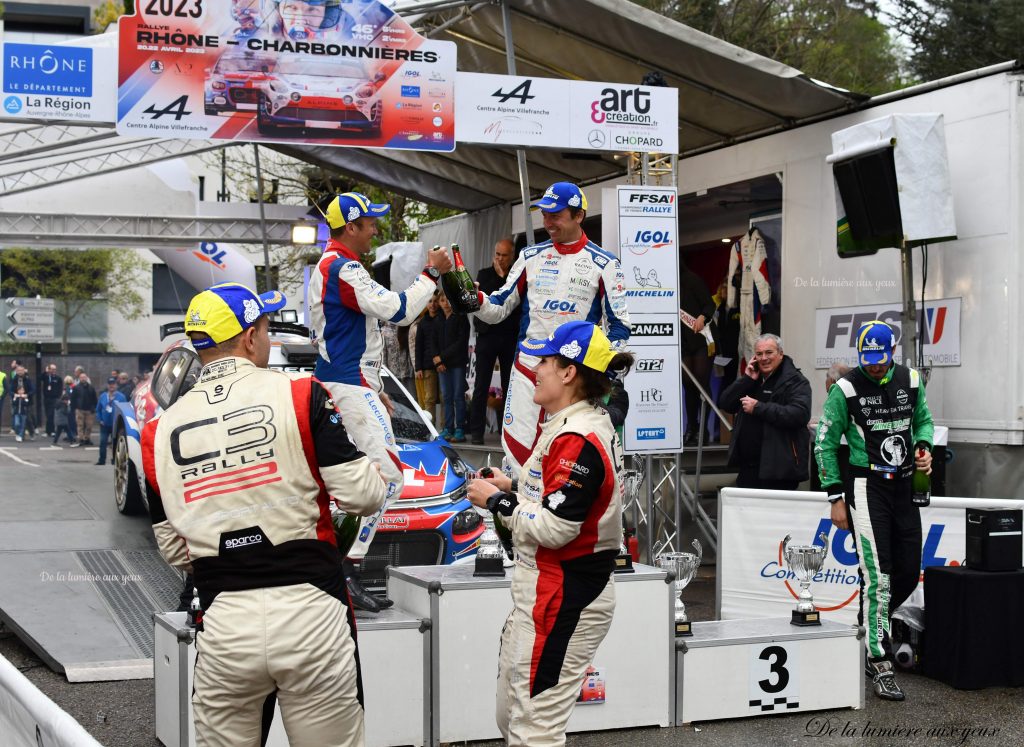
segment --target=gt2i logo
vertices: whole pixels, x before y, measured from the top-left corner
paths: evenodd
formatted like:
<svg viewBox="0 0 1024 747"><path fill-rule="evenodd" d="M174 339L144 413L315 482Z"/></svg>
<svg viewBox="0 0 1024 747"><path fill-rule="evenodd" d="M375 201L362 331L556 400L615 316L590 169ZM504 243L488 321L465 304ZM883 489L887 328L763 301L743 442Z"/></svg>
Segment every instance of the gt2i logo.
<svg viewBox="0 0 1024 747"><path fill-rule="evenodd" d="M542 306L542 310L554 312L560 314L566 314L575 313L577 310L577 303L555 299L547 299Z"/></svg>
<svg viewBox="0 0 1024 747"><path fill-rule="evenodd" d="M164 116L173 116L176 122L194 112L186 110L188 96L184 95L179 97L165 107L158 109L152 104L144 110L144 113L151 115L152 120L158 119Z"/></svg>
<svg viewBox="0 0 1024 747"><path fill-rule="evenodd" d="M597 124L608 123L651 124L652 120L648 113L651 109L650 92L644 91L639 88L621 90L613 88L606 88L601 91L601 98L591 104L591 120Z"/></svg>
<svg viewBox="0 0 1024 747"><path fill-rule="evenodd" d="M638 372L663 372L664 359L639 359L636 364L635 369Z"/></svg>
<svg viewBox="0 0 1024 747"><path fill-rule="evenodd" d="M156 15L168 17L193 18L200 18L203 14L203 0L149 0L144 9L144 15Z"/></svg>

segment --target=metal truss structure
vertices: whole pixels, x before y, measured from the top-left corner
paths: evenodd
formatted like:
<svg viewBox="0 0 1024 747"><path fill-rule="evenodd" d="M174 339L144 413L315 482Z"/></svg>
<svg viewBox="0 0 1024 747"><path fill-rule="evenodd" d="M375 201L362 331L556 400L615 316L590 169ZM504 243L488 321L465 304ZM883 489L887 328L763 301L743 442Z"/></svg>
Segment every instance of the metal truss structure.
<svg viewBox="0 0 1024 747"><path fill-rule="evenodd" d="M108 247L177 247L185 244L201 242L260 244L263 240L260 220L256 218L187 217L136 215L36 214L0 212L0 245L43 247L99 246ZM294 222L267 218L265 224L267 244L286 245L292 243L291 232Z"/></svg>
<svg viewBox="0 0 1024 747"><path fill-rule="evenodd" d="M70 148L116 137L116 133L112 126L53 125L34 124L25 126L20 126L0 132L0 162L15 158L19 159L29 156L48 152L58 148Z"/></svg>

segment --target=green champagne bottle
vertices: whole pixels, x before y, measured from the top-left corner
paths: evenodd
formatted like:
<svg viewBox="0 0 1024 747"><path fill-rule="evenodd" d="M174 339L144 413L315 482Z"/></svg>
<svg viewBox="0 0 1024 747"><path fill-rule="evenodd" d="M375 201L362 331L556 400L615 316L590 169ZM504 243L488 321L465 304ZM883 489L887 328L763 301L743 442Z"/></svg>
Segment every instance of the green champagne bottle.
<svg viewBox="0 0 1024 747"><path fill-rule="evenodd" d="M917 506L924 507L930 505L930 498L931 484L930 475L924 471L916 468L912 477L912 503ZM918 455L922 454L926 449L919 447L915 450Z"/></svg>
<svg viewBox="0 0 1024 747"><path fill-rule="evenodd" d="M336 541L339 552L343 558L347 557L356 539L360 523L360 517L353 514L347 514L332 511L331 518L335 534Z"/></svg>
<svg viewBox="0 0 1024 747"><path fill-rule="evenodd" d="M442 287L454 312L464 314L472 313L481 309L475 284L464 264L458 244L451 244L454 268L444 274L441 279Z"/></svg>

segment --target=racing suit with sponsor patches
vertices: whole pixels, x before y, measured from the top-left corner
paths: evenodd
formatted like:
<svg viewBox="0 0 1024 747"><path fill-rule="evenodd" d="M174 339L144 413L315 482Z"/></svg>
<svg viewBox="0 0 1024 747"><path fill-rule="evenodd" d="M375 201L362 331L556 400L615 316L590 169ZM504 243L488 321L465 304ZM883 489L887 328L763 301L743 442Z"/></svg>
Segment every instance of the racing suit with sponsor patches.
<svg viewBox="0 0 1024 747"><path fill-rule="evenodd" d="M374 465L349 441L344 424L326 390L311 378L293 379L240 358L224 358L205 366L196 385L142 431L142 450L148 502L159 551L171 566L192 572L205 616L198 636L193 699L197 745L259 745L264 705L276 692L291 745L363 745L362 692L352 618L330 515L330 501L346 512L365 516L380 508L387 488Z"/></svg>
<svg viewBox="0 0 1024 747"><path fill-rule="evenodd" d="M861 580L860 620L867 630L865 641L869 657L875 662L893 656L889 640L890 616L912 593L920 578L922 533L919 508L911 502L915 445L922 444L930 451L933 440L933 426L922 379L917 371L895 363L879 383L858 367L830 388L817 432L814 446L823 490L832 495L843 492L858 555ZM850 465L846 484L842 485L837 456L841 438L845 434L850 451Z"/></svg>
<svg viewBox="0 0 1024 747"><path fill-rule="evenodd" d="M403 475L390 418L379 396L382 389L380 374L383 351L380 321L389 321L399 325L411 325L426 306L436 287L436 281L424 273L404 292L392 292L373 280L355 253L339 241L330 240L311 278L308 291L311 337L320 352L314 375L327 386L340 411L345 414L346 427L355 445L380 466L388 487L387 500L380 510L363 520L349 557L357 561L365 556L382 515L390 501L402 493Z"/></svg>
<svg viewBox="0 0 1024 747"><path fill-rule="evenodd" d="M771 301L771 288L769 283L767 254L764 238L757 228L751 230L733 245L730 257L728 276L730 280L727 290L727 309L739 309L740 319L739 353L740 359L740 371L753 358L756 341L761 332L761 320L762 308Z"/></svg>
<svg viewBox="0 0 1024 747"><path fill-rule="evenodd" d="M502 629L496 708L498 725L508 745L548 746L565 744L565 729L587 669L610 626L615 603L612 573L622 538L620 474L622 456L614 450L615 434L608 413L584 401L562 409L543 425L533 453L521 471L518 494L498 493L487 502L497 518L511 529L516 553L512 584L513 610Z"/></svg>
<svg viewBox="0 0 1024 747"><path fill-rule="evenodd" d="M608 338L617 346L623 346L631 334L622 272L619 260L588 239L585 234L574 244L557 244L550 241L525 248L512 267L502 288L489 295L480 294L481 308L475 315L487 324L497 324L520 306L522 311L518 340L546 338L562 323L583 320L598 324L604 319ZM535 379L533 372L539 358L519 352L514 364L504 410L502 437L508 475L515 475L528 458L536 441L544 415L540 407L533 402Z"/></svg>

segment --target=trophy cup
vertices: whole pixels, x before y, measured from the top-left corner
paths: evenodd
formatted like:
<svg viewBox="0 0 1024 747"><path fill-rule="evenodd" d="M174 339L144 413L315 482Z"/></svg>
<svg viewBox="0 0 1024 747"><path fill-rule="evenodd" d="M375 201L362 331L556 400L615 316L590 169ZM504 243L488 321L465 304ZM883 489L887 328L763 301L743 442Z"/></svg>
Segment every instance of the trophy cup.
<svg viewBox="0 0 1024 747"><path fill-rule="evenodd" d="M699 541L695 539L692 544L697 553L672 552L661 554L656 559L658 567L672 573L674 578L673 584L676 595L674 619L676 636L687 636L692 635L691 624L687 617L684 604L680 598L683 590L695 576L702 559L702 550Z"/></svg>
<svg viewBox="0 0 1024 747"><path fill-rule="evenodd" d="M821 625L820 614L814 605L812 596L809 590L811 580L821 569L827 556L827 536L823 532L818 535L823 545L789 545L791 535L787 535L782 542L781 550L787 564L797 578L801 588L796 609L792 611L791 624L799 626Z"/></svg>
<svg viewBox="0 0 1024 747"><path fill-rule="evenodd" d="M639 492L644 479L643 464L641 460L634 458L632 469L622 470L623 518L625 518L627 508L639 499ZM634 573L633 560L628 548L628 540L636 531L624 527L623 538L618 555L615 560L614 573Z"/></svg>
<svg viewBox="0 0 1024 747"><path fill-rule="evenodd" d="M484 533L480 537L475 560L474 577L504 577L505 573L503 559L505 554L499 536L488 520Z"/></svg>

